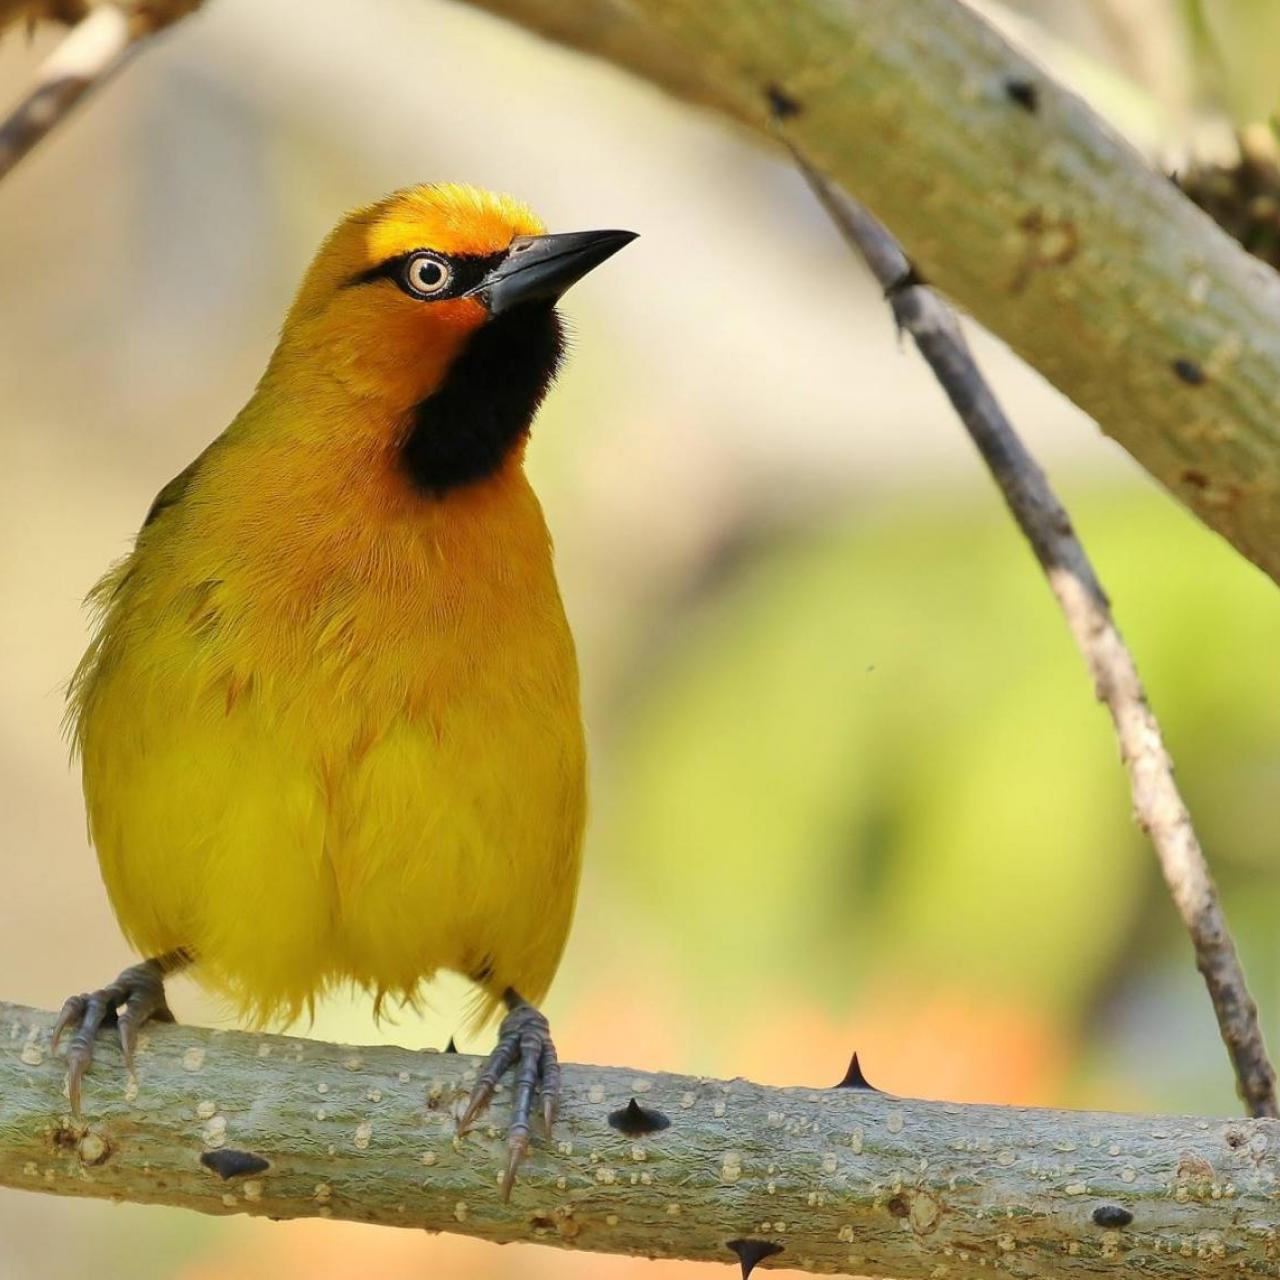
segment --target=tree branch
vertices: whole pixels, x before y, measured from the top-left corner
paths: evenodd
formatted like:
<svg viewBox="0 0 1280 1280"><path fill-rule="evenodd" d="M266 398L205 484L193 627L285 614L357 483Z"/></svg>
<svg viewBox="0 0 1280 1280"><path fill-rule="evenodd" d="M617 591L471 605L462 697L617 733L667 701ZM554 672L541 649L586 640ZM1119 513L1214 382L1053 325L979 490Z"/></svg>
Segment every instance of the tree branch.
<svg viewBox="0 0 1280 1280"><path fill-rule="evenodd" d="M0 124L0 179L4 176L44 137L61 121L88 92L102 85L123 66L146 38L194 10L202 0L135 0L128 4L107 2L92 7L39 68L30 91Z"/></svg>
<svg viewBox="0 0 1280 1280"><path fill-rule="evenodd" d="M616 1253L731 1261L728 1240L759 1240L783 1247L764 1264L861 1275L975 1280L1002 1268L1023 1277L1083 1277L1149 1270L1169 1280L1280 1276L1275 1190L1280 1176L1280 1124L968 1106L906 1100L859 1088L784 1089L611 1068L567 1066L563 1112L553 1143L537 1142L507 1205L497 1193L506 1147L496 1127L456 1138L452 1111L474 1080L478 1059L384 1047L358 1049L291 1038L168 1026L152 1028L140 1047L138 1085L126 1090L119 1051L104 1037L85 1091L86 1119L68 1117L62 1062L47 1052L54 1014L0 1003L0 1186L280 1218L323 1216ZM648 1113L625 1120L629 1134L609 1122L634 1096ZM495 1122L510 1097L501 1092Z"/></svg>
<svg viewBox="0 0 1280 1280"><path fill-rule="evenodd" d="M1280 276L1250 257L1078 99L1014 49L966 5L946 0L469 0L554 39L615 62L682 97L714 107L767 136L771 126L770 97L789 106L788 134L820 171L865 203L900 239L921 271L1087 411L1150 472L1274 579L1280 573Z"/></svg>
<svg viewBox="0 0 1280 1280"><path fill-rule="evenodd" d="M889 232L858 203L831 185L792 147L801 171L843 235L867 264L886 293L899 328L911 334L984 459L1019 526L1039 560L1093 678L1097 695L1111 715L1129 776L1136 818L1151 840L1173 899L1188 931L1236 1076L1238 1090L1251 1115L1277 1117L1276 1077L1265 1048L1260 1024L1218 896L1188 811L1176 785L1172 764L1134 661L1114 621L1107 596L1061 502L1007 418L972 357L954 316L936 294L919 280L908 258Z"/></svg>

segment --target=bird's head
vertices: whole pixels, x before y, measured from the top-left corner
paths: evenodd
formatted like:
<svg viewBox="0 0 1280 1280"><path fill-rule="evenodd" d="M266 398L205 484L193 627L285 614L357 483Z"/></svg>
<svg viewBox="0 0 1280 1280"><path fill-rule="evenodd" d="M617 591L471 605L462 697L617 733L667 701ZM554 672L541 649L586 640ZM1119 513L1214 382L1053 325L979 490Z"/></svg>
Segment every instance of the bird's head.
<svg viewBox="0 0 1280 1280"><path fill-rule="evenodd" d="M521 202L466 186L439 185L408 188L349 215L326 239L307 272L284 324L277 360L289 368L305 367L338 385L387 422L403 451L408 472L428 491L442 492L494 470L523 436L559 364L563 344L553 305L565 290L635 237L631 232L610 230L548 235L535 215Z"/></svg>

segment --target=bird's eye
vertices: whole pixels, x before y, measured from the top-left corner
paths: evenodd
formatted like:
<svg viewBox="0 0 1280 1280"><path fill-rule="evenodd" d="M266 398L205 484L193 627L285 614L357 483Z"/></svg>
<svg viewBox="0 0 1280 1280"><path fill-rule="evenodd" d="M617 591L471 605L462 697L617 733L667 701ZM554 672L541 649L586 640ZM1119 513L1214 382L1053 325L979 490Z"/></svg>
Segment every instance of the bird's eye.
<svg viewBox="0 0 1280 1280"><path fill-rule="evenodd" d="M407 291L418 297L424 298L437 296L447 288L452 278L452 272L447 262L434 255L424 253L410 257L404 269L404 280Z"/></svg>

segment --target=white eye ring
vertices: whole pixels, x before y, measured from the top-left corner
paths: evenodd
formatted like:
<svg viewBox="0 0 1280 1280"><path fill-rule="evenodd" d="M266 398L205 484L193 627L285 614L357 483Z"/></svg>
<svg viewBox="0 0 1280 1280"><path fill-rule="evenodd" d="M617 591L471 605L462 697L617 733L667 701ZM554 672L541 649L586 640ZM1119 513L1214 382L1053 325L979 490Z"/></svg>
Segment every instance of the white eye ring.
<svg viewBox="0 0 1280 1280"><path fill-rule="evenodd" d="M452 271L448 263L434 254L421 253L409 259L404 270L404 278L408 291L416 296L424 298L435 296L447 289L452 279Z"/></svg>

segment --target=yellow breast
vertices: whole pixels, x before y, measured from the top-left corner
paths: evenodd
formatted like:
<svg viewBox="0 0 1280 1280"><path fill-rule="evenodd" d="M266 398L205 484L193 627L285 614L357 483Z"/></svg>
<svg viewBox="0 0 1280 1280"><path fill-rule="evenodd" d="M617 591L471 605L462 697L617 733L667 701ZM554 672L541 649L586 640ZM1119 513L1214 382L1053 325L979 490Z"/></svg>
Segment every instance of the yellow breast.
<svg viewBox="0 0 1280 1280"><path fill-rule="evenodd" d="M284 412L270 397L260 398L205 456L179 498L145 530L134 553L99 586L103 623L72 690L92 835L115 911L132 942L146 954L185 946L197 955L197 973L259 1019L295 1014L329 985L349 978L379 993L409 995L440 966L475 976L494 999L509 985L536 1001L554 974L572 912L584 815L584 754L574 650L555 583L547 527L517 458L495 476L435 501L404 485L382 436L318 403L288 406L328 425L299 444L296 433L263 430L256 417Z"/></svg>

